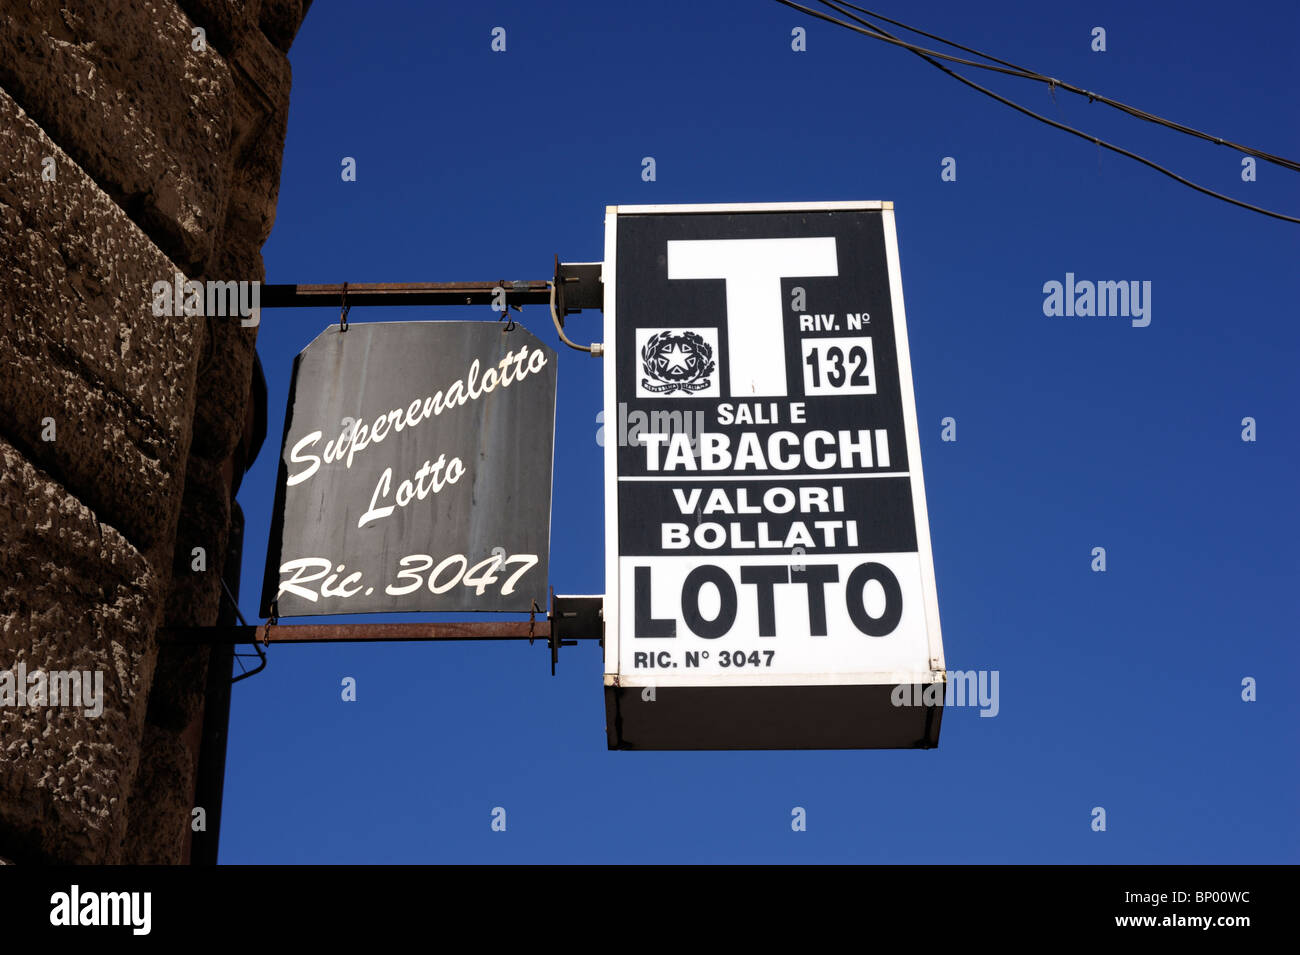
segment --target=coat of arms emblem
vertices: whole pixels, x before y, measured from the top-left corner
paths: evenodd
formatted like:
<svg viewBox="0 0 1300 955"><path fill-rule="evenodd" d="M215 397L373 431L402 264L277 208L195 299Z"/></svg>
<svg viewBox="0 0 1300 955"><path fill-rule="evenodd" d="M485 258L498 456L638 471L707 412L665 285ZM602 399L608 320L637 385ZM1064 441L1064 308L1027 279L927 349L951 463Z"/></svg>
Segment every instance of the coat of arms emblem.
<svg viewBox="0 0 1300 955"><path fill-rule="evenodd" d="M665 330L652 335L644 344L641 350L643 377L641 383L642 388L655 394L670 395L678 391L690 394L712 387L710 377L716 370L712 346L697 332Z"/></svg>

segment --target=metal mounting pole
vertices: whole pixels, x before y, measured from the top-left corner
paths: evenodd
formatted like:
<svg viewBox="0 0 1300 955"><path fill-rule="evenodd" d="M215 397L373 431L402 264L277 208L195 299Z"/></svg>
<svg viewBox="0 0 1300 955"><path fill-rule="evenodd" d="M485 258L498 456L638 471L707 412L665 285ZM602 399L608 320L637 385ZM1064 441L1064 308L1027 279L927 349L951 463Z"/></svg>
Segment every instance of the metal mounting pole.
<svg viewBox="0 0 1300 955"><path fill-rule="evenodd" d="M162 641L171 643L220 645L257 642L262 644L301 643L476 640L530 640L530 625L534 639L549 640L552 625L546 620L538 620L535 624L525 621L343 624L262 624L257 626L172 628L159 632ZM597 634L587 639L600 639Z"/></svg>
<svg viewBox="0 0 1300 955"><path fill-rule="evenodd" d="M556 255L554 279L548 280L500 280L493 282L288 284L265 284L261 286L260 303L261 308L311 307L338 306L346 294L346 306L492 305L501 303L500 290L505 290L505 304L510 306L550 305L552 284L556 287L559 319L562 325L566 315L586 309L601 309L603 305L602 263L561 263Z"/></svg>
<svg viewBox="0 0 1300 955"><path fill-rule="evenodd" d="M396 305L490 305L499 300L497 290L504 288L509 305L548 304L550 299L548 281L501 281L496 282L400 283L346 283L347 304L351 306ZM261 308L300 307L337 307L342 298L345 284L268 284L261 287Z"/></svg>
<svg viewBox="0 0 1300 955"><path fill-rule="evenodd" d="M552 595L550 612L542 619L511 621L470 621L346 624L287 624L277 621L254 626L227 626L161 629L158 633L161 644L230 645L242 643L306 643L475 640L545 640L554 651L574 640L603 640L603 597L598 595Z"/></svg>

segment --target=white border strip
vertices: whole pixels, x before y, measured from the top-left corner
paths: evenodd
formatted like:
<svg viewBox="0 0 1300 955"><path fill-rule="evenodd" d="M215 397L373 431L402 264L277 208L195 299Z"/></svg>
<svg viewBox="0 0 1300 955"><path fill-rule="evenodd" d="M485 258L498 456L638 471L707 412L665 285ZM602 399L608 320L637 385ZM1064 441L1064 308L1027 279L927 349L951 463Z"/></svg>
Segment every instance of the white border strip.
<svg viewBox="0 0 1300 955"><path fill-rule="evenodd" d="M606 685L618 674L619 645L618 498L618 486L616 473L618 442L618 408L615 395L617 344L615 330L617 238L618 206L606 206L605 247L602 269L604 334L602 359L604 366L604 404L606 420L604 503L605 529L604 644Z"/></svg>
<svg viewBox="0 0 1300 955"><path fill-rule="evenodd" d="M922 685L936 683L947 684L946 674L941 671L916 671L912 670L841 673L816 672L808 673L767 673L748 667L740 670L712 671L694 669L683 672L680 668L669 671L646 669L621 675L620 685L624 687L660 687L664 688L737 686L746 687L779 686L827 686L840 685L863 686L895 686L903 684ZM672 672L670 683L657 674Z"/></svg>
<svg viewBox="0 0 1300 955"><path fill-rule="evenodd" d="M802 480L815 479L830 483L834 481L879 478L896 478L909 477L911 472L850 473L846 474L806 473L793 474L788 472L781 472L781 478L773 478L772 474L756 475L718 475L711 472L685 471L680 474L672 476L621 476L617 479L622 482L712 483L720 481L768 481L779 483L784 480Z"/></svg>
<svg viewBox="0 0 1300 955"><path fill-rule="evenodd" d="M882 214L890 295L900 376L906 438L914 506L931 670L945 670L928 513L923 476L918 424L894 213L891 205Z"/></svg>
<svg viewBox="0 0 1300 955"><path fill-rule="evenodd" d="M767 212L864 210L877 211L894 208L892 201L839 201L815 202L679 204L607 206L607 218L610 211L615 215Z"/></svg>

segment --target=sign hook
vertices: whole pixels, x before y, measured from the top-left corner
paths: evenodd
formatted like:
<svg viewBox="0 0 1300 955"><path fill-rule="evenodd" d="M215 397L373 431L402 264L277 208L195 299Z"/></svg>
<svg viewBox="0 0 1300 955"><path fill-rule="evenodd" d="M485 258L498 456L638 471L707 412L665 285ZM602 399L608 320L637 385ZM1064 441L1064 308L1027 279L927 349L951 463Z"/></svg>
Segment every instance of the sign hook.
<svg viewBox="0 0 1300 955"><path fill-rule="evenodd" d="M497 287L503 291L501 305L501 313L496 320L499 322L506 318L507 323L502 332L509 332L514 330L517 326L512 316L510 316L510 309L513 308L517 311L521 311L520 306L510 304L504 293L507 284L503 280L499 282ZM492 309L496 309L495 303Z"/></svg>

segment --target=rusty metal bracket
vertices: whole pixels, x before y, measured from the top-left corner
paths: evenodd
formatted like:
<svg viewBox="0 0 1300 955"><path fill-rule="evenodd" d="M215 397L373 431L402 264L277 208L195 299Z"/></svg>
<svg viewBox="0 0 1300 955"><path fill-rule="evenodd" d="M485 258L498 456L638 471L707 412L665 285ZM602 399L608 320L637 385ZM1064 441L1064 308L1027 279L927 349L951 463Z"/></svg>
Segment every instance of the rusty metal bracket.
<svg viewBox="0 0 1300 955"><path fill-rule="evenodd" d="M252 643L262 658L262 667L236 678L235 682L264 668L266 659L261 647L269 647L272 629L278 644L476 640L528 640L531 646L537 639L544 639L550 651L552 675L556 672L559 649L586 640L602 641L601 620L603 596L556 596L550 591L550 607L544 620L537 619L541 609L534 600L528 621L474 621L374 624L281 624L272 603L272 616L262 625L165 628L158 630L158 642L163 645L229 645Z"/></svg>
<svg viewBox="0 0 1300 955"><path fill-rule="evenodd" d="M529 640L531 631L534 639L550 641L552 627L548 620L517 621L463 621L415 623L335 624L272 624L226 627L177 627L160 629L157 636L161 645L231 645L245 643L269 644L269 631L274 627L276 645L347 642L390 642L482 640L486 641Z"/></svg>
<svg viewBox="0 0 1300 955"><path fill-rule="evenodd" d="M172 645L225 645L256 642L269 644L269 631L274 628L276 644L356 642L478 640L529 640L550 640L555 627L550 619L495 621L447 621L416 623L332 624L285 624L268 622L262 625L161 628L158 633L160 643ZM561 626L565 640L599 640L599 632L575 633L557 616L556 625Z"/></svg>

